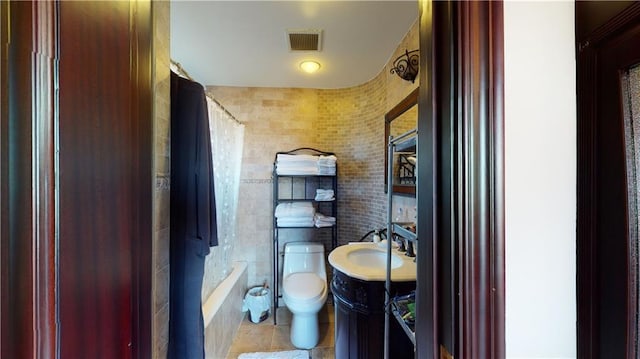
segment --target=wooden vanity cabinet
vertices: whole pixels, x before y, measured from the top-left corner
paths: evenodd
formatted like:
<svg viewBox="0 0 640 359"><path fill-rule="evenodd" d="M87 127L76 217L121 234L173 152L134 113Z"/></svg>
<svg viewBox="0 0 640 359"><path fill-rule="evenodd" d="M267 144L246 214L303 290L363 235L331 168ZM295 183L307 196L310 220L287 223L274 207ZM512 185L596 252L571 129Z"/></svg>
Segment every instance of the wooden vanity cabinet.
<svg viewBox="0 0 640 359"><path fill-rule="evenodd" d="M384 291L385 281L364 281L350 277L339 271L334 269L331 285L334 300L335 314L335 357L342 359L382 359L384 355L384 302L385 298ZM414 358L414 345L394 319L390 324L390 353L394 359ZM416 287L416 281L391 283L392 296L411 293Z"/></svg>

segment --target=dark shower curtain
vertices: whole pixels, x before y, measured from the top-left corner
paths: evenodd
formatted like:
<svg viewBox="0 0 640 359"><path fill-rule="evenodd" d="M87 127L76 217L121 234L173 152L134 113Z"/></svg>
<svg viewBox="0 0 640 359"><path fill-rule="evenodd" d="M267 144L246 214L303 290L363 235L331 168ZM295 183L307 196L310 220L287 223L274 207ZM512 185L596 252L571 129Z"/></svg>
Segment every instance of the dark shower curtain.
<svg viewBox="0 0 640 359"><path fill-rule="evenodd" d="M201 304L201 293L205 259L210 247L218 244L217 235L211 147L207 107L204 90L200 84L181 77L171 72L171 149L170 234L170 309L168 359L179 359L204 358L204 328Z"/></svg>

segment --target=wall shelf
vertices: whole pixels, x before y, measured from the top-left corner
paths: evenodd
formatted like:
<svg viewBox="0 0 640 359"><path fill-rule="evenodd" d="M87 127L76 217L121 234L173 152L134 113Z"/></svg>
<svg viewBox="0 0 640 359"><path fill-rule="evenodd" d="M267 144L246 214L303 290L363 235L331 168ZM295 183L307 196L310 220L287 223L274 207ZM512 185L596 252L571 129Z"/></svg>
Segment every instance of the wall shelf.
<svg viewBox="0 0 640 359"><path fill-rule="evenodd" d="M415 330L413 326L413 328L403 319L399 304L397 303L395 297L391 304L391 310L395 318L407 336L415 346L416 343L415 338Z"/></svg>
<svg viewBox="0 0 640 359"><path fill-rule="evenodd" d="M396 320L413 344L415 349L415 332L407 324L403 318L399 310L399 305L395 302L398 298L391 298L391 253L394 234L400 236L412 242L418 242L417 234L404 227L409 223L403 223L393 222L392 217L393 187L394 154L400 151L404 151L410 149L414 151L417 147L417 130L414 129L394 138L391 135L388 142L387 185L388 206L387 204L387 230L388 234L387 249L387 259L385 289L385 322L384 345L384 359L390 358L390 340L391 322L392 316Z"/></svg>

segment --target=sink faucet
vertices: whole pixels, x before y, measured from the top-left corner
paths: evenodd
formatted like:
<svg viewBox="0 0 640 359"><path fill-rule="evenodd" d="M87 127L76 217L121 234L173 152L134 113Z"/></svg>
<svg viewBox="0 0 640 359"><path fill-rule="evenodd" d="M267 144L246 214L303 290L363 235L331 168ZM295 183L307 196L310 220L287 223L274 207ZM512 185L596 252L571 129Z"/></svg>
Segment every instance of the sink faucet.
<svg viewBox="0 0 640 359"><path fill-rule="evenodd" d="M407 249L405 255L409 257L414 257L416 256L414 250L414 245L412 241L408 239L406 239L407 245Z"/></svg>
<svg viewBox="0 0 640 359"><path fill-rule="evenodd" d="M394 234L393 237L393 241L397 243L398 245L398 249L396 249L400 252L405 252L406 250L404 238Z"/></svg>

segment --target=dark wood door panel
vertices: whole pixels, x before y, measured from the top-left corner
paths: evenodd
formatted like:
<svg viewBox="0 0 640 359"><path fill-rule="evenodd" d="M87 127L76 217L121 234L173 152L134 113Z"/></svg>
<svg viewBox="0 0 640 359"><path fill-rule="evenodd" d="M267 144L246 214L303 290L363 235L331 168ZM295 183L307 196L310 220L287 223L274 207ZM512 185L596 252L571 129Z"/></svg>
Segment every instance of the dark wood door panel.
<svg viewBox="0 0 640 359"><path fill-rule="evenodd" d="M16 1L0 3L0 38L2 42L0 71L0 256L1 291L0 302L0 357L5 358L110 358L151 357L151 328L151 266L152 121L151 114L151 7L149 2L112 1L96 2L59 2Z"/></svg>
<svg viewBox="0 0 640 359"><path fill-rule="evenodd" d="M31 72L31 40L34 32L30 26L33 8L32 4L25 2L1 2L2 42L2 87L0 91L2 102L0 150L2 170L0 174L1 192L0 196L1 214L0 228L2 277L0 302L2 306L1 327L0 331L2 347L0 358L32 357L36 352L31 343L35 338L34 331L32 298L35 294L32 287L34 275L31 257L34 249L32 240L33 226L32 161L32 141Z"/></svg>
<svg viewBox="0 0 640 359"><path fill-rule="evenodd" d="M504 314L505 310L504 207L503 10L501 1L487 2L465 2L420 0L420 78L418 134L418 156L422 165L418 167L418 248L416 306L416 358L456 357L465 358L505 358Z"/></svg>
<svg viewBox="0 0 640 359"><path fill-rule="evenodd" d="M629 265L628 240L628 229L626 212L627 198L625 147L620 74L633 64L640 62L640 27L636 27L604 44L598 51L597 80L598 84L597 115L597 180L597 236L598 274L597 278L598 296L600 308L598 317L600 342L600 357L611 357L624 358L628 344L627 331L627 320L633 314L628 311L627 302L629 292L628 279Z"/></svg>
<svg viewBox="0 0 640 359"><path fill-rule="evenodd" d="M635 3L607 21L601 19L601 11L577 2L577 29L582 29L596 21L603 24L590 34L582 34L578 45L578 195L577 224L577 320L578 357L583 358L636 358L634 338L638 337L635 328L628 323L637 314L629 301L633 297L629 291L631 282L629 242L636 239L628 237L627 212L627 179L620 75L629 67L640 62L640 5ZM609 5L600 2L600 7Z"/></svg>
<svg viewBox="0 0 640 359"><path fill-rule="evenodd" d="M128 358L132 356L132 289L133 283L132 260L132 244L135 240L136 196L135 190L137 149L135 139L135 120L131 112L132 87L130 64L130 4L126 2L61 2L60 6L59 149L59 276L59 305L61 329L60 352L62 358Z"/></svg>

